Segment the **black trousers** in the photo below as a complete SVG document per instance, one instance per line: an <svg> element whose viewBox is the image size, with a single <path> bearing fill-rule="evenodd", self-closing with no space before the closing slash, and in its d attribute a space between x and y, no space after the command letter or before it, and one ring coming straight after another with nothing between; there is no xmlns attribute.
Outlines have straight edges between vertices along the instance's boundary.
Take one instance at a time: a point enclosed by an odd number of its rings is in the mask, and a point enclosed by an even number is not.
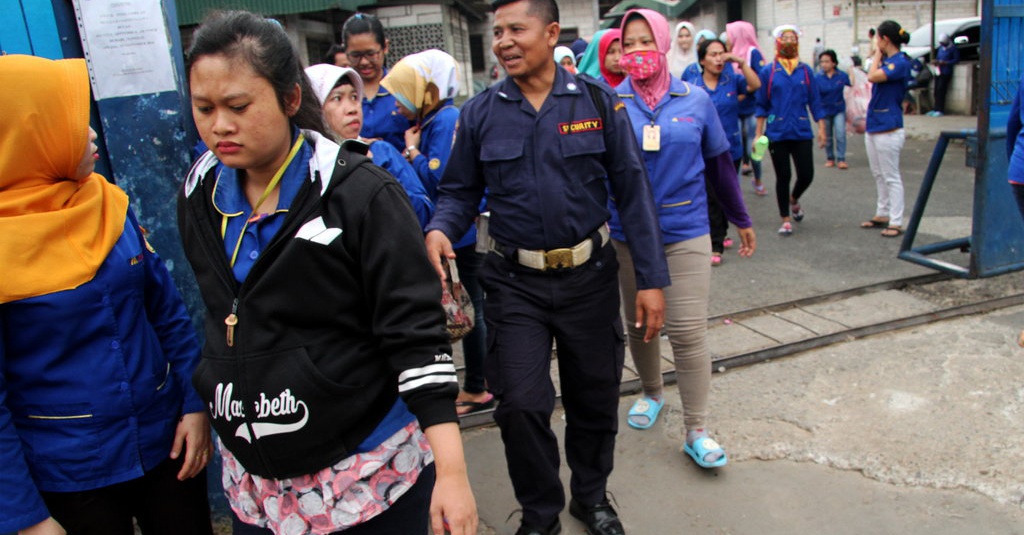
<svg viewBox="0 0 1024 535"><path fill-rule="evenodd" d="M93 490L74 492L43 492L42 496L53 518L61 524L69 535L134 535L132 518L136 519L144 535L212 535L205 470L187 481L177 481L177 475L185 456L181 455L178 460L166 460L140 478Z"/></svg>
<svg viewBox="0 0 1024 535"><path fill-rule="evenodd" d="M436 466L432 463L423 469L415 484L386 510L364 523L336 533L346 535L424 535L429 532L430 520L429 512L432 494L436 477ZM244 523L233 514L233 535L273 535L272 530Z"/></svg>
<svg viewBox="0 0 1024 535"><path fill-rule="evenodd" d="M566 419L565 444L566 459L571 470L570 490L573 497L587 506L605 501L606 482L613 468L613 456L618 423L618 397L624 357L624 333L619 314L618 264L611 244L596 250L590 261L575 269L540 272L493 253L488 255L481 277L487 295L485 319L487 323L489 351L485 368L489 386L500 402L493 416L502 433L509 475L526 524L548 526L565 507L565 495L559 475L560 459L557 438L549 425L555 402L555 389L550 377L552 341L557 342L557 360Z"/></svg>
<svg viewBox="0 0 1024 535"><path fill-rule="evenodd" d="M771 141L769 147L772 163L776 176L776 199L781 217L788 217L790 213L790 196L798 200L809 187L813 180L814 172L812 140L785 140L783 141ZM791 192L790 185L792 174L790 162L791 159L796 170L796 180Z"/></svg>
<svg viewBox="0 0 1024 535"><path fill-rule="evenodd" d="M935 85L935 93L934 110L944 113L946 100L953 73L949 71L949 74L942 73L936 78Z"/></svg>
<svg viewBox="0 0 1024 535"><path fill-rule="evenodd" d="M705 184L711 241L713 253L720 253L724 252L724 241L727 235L728 227L728 221L718 199L717 195L705 173ZM734 165L737 171L739 171L741 160L734 160Z"/></svg>

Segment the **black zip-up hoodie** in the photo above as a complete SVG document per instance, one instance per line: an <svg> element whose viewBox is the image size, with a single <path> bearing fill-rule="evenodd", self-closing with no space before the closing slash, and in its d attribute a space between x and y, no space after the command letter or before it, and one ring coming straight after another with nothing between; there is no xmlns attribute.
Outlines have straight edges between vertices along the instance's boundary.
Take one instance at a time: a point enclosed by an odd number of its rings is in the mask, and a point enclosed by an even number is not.
<svg viewBox="0 0 1024 535"><path fill-rule="evenodd" d="M457 421L454 405L458 384L445 325L439 280L428 261L419 224L400 183L365 157L365 145L346 143L344 149L313 132L301 132L314 145L308 181L299 189L281 228L260 255L241 286L234 279L220 235L221 216L211 203L218 160L210 151L195 163L179 196L178 213L180 233L207 309L205 324L206 341L201 361L193 377L194 386L208 405L214 427L223 442L250 473L278 479L313 473L346 458L379 424L400 395L424 428L440 423Z"/></svg>

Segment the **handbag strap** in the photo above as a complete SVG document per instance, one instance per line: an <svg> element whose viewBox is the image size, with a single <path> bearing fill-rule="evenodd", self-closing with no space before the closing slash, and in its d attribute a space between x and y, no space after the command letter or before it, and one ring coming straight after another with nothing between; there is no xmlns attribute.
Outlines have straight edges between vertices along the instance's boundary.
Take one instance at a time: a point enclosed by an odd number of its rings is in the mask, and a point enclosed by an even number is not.
<svg viewBox="0 0 1024 535"><path fill-rule="evenodd" d="M453 284L460 284L459 274L457 268L455 259L447 259L450 275L450 279Z"/></svg>

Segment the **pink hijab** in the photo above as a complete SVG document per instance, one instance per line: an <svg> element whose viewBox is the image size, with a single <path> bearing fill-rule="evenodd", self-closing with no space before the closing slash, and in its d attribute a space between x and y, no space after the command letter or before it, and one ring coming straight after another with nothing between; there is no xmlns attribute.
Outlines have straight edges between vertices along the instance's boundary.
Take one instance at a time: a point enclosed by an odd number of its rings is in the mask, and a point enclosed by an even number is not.
<svg viewBox="0 0 1024 535"><path fill-rule="evenodd" d="M663 57L662 70L645 80L635 80L630 77L632 87L642 98L649 108L653 110L659 101L667 94L671 81L671 75L669 71L667 58ZM622 19L621 27L624 41L626 24L632 19L634 14L643 17L651 29L658 51L665 57L671 46L671 38L667 20L661 14L649 9L630 9Z"/></svg>
<svg viewBox="0 0 1024 535"><path fill-rule="evenodd" d="M621 30L617 29L608 29L601 37L599 43L599 51L598 55L600 72L605 79L613 88L619 85L625 77L625 75L611 72L605 66L605 58L611 45L617 40L621 42Z"/></svg>
<svg viewBox="0 0 1024 535"><path fill-rule="evenodd" d="M751 51L759 48L755 28L751 23L744 21L735 21L726 24L726 32L731 49L732 54L742 59L750 66ZM757 66L751 65L753 69L757 70Z"/></svg>

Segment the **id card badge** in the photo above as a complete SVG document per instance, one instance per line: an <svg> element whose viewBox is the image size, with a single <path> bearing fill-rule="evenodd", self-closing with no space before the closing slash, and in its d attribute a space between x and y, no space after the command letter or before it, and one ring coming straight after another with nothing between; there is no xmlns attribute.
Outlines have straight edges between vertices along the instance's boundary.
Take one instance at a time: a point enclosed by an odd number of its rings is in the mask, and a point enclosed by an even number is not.
<svg viewBox="0 0 1024 535"><path fill-rule="evenodd" d="M653 152L660 151L660 125L647 124L643 126L643 136L642 149L645 151L649 151Z"/></svg>

